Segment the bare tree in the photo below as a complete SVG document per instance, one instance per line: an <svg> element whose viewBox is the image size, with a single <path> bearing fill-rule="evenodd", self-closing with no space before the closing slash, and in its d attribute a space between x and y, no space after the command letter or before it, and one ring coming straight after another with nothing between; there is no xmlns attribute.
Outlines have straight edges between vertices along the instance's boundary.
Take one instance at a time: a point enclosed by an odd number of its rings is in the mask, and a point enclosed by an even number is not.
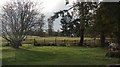
<svg viewBox="0 0 120 67"><path fill-rule="evenodd" d="M12 46L13 47L17 49L18 47L19 49L19 47L24 39L25 39L29 30L35 25L36 25L37 21L39 21L39 16L40 12L36 9L36 4L32 2L29 1L25 2L18 1L16 2L7 3L7 4L3 6L3 11L0 16L1 16L0 20L2 23L2 37L8 41L9 41Z"/></svg>

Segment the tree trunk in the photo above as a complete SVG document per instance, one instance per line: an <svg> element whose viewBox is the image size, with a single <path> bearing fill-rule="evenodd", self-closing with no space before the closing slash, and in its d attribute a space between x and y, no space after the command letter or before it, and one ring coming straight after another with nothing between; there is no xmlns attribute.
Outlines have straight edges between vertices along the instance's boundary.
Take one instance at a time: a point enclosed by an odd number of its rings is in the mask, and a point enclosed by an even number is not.
<svg viewBox="0 0 120 67"><path fill-rule="evenodd" d="M81 19L80 32L80 41L79 46L83 46L84 40L84 35L85 25L85 21L84 8L84 3L82 2L80 6L82 7L81 10L81 18L79 19Z"/></svg>
<svg viewBox="0 0 120 67"><path fill-rule="evenodd" d="M117 36L117 40L119 47L120 45L120 23L118 23L118 26L117 33L118 31Z"/></svg>
<svg viewBox="0 0 120 67"><path fill-rule="evenodd" d="M84 28L83 30L82 28L81 32L80 36L81 34L79 46L83 46L84 40Z"/></svg>
<svg viewBox="0 0 120 67"><path fill-rule="evenodd" d="M120 35L118 35L117 41L119 46L120 46ZM120 32L118 33L120 34Z"/></svg>
<svg viewBox="0 0 120 67"><path fill-rule="evenodd" d="M21 46L21 42L13 42L12 45L13 48L18 49L19 49L19 46Z"/></svg>
<svg viewBox="0 0 120 67"><path fill-rule="evenodd" d="M22 46L22 44L19 45Z"/></svg>
<svg viewBox="0 0 120 67"><path fill-rule="evenodd" d="M101 32L100 35L100 45L101 47L105 47L105 37L104 32Z"/></svg>
<svg viewBox="0 0 120 67"><path fill-rule="evenodd" d="M19 46L15 44L12 44L12 47L16 49L19 49Z"/></svg>

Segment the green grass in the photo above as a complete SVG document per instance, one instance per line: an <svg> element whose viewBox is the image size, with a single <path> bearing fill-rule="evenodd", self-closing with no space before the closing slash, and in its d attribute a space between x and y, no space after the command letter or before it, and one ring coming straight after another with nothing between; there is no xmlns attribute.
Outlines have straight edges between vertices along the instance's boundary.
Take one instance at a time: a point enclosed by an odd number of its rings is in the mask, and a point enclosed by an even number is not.
<svg viewBox="0 0 120 67"><path fill-rule="evenodd" d="M25 45L21 47L22 48L16 51L14 51L16 50L10 47L4 47L2 48L3 54L2 58L3 62L3 65L98 65L115 64L120 63L120 59L116 58L113 58L105 57L105 53L108 51L104 48L96 48L80 47L75 47L71 46L73 47L57 46L42 46L38 47L32 46L29 44L30 45Z"/></svg>

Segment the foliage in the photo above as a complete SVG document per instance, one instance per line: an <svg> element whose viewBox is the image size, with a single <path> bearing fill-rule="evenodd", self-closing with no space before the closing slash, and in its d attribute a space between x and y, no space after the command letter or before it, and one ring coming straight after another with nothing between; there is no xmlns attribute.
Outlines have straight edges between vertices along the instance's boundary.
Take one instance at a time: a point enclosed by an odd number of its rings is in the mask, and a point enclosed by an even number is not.
<svg viewBox="0 0 120 67"><path fill-rule="evenodd" d="M61 24L62 28L60 29L63 31L61 31L63 35L64 36L70 36L71 34L70 30L71 32L70 27L70 22L72 18L70 17L68 12L67 11L67 15L63 15L61 20Z"/></svg>
<svg viewBox="0 0 120 67"><path fill-rule="evenodd" d="M99 5L101 6L97 9L95 16L94 14L94 21L95 19L93 26L94 33L96 33L100 35L101 37L101 46L104 46L105 44L105 37L109 35L110 36L116 35L115 32L116 31L118 31L120 27L119 26L119 18L120 12L119 14L120 6L118 2L103 2ZM119 38L118 34L116 37L118 37ZM116 41L119 40L118 38Z"/></svg>
<svg viewBox="0 0 120 67"><path fill-rule="evenodd" d="M79 36L80 35L81 36L80 45L83 45L84 37L84 32L86 27L89 26L92 20L91 18L93 13L94 13L94 11L97 7L98 6L96 2L76 2L78 3L74 3L74 5L70 8L66 10L63 10L56 12L54 16L52 16L53 20L54 20L60 16L64 18L61 19L61 22L62 28L61 28L63 31L62 30L63 34L64 34L68 36L73 35L74 37L74 35ZM69 13L69 9L70 10L73 9L72 14ZM69 3L68 0L67 1L67 5ZM70 18L70 20L68 19L66 18ZM69 32L69 35L68 34Z"/></svg>

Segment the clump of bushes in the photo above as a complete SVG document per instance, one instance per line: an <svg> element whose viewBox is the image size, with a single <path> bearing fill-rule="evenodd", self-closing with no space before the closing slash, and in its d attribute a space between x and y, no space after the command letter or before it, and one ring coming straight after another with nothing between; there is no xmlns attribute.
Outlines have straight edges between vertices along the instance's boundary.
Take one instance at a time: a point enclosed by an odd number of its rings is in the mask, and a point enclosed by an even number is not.
<svg viewBox="0 0 120 67"><path fill-rule="evenodd" d="M109 49L107 53L106 54L107 57L111 57L120 58L120 46L118 44L112 43L108 46Z"/></svg>

